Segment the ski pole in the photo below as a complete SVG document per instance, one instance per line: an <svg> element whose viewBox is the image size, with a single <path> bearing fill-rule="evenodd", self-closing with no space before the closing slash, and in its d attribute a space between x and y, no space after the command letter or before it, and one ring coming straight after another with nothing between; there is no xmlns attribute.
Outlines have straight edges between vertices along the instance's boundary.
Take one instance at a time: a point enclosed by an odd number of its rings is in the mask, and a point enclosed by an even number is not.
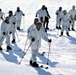
<svg viewBox="0 0 76 75"><path fill-rule="evenodd" d="M47 63L45 64L49 65L49 57L50 53L49 55L50 51L50 44L52 43L49 43L49 47L48 54ZM44 68L47 69L48 69L48 65L47 67Z"/></svg>
<svg viewBox="0 0 76 75"><path fill-rule="evenodd" d="M0 34L1 38L0 36L0 42L3 40L6 35L1 36Z"/></svg>
<svg viewBox="0 0 76 75"><path fill-rule="evenodd" d="M59 29L57 29L57 37L59 34Z"/></svg>
<svg viewBox="0 0 76 75"><path fill-rule="evenodd" d="M49 64L49 60L50 48L51 43L49 43L49 48L48 55L47 64L46 62L47 66Z"/></svg>
<svg viewBox="0 0 76 75"><path fill-rule="evenodd" d="M25 27L24 28L25 25L25 16L23 16L23 30Z"/></svg>
<svg viewBox="0 0 76 75"><path fill-rule="evenodd" d="M16 32L17 38L19 42L19 47L20 45L20 41L18 35L16 30Z"/></svg>
<svg viewBox="0 0 76 75"><path fill-rule="evenodd" d="M26 45L28 40L28 39L27 37L25 44L23 52L25 52Z"/></svg>
<svg viewBox="0 0 76 75"><path fill-rule="evenodd" d="M25 55L29 49L30 45L31 47L32 42L32 40L30 44L26 50L26 51L23 56L19 62L20 65Z"/></svg>
<svg viewBox="0 0 76 75"><path fill-rule="evenodd" d="M3 40L3 37L1 37L0 42Z"/></svg>

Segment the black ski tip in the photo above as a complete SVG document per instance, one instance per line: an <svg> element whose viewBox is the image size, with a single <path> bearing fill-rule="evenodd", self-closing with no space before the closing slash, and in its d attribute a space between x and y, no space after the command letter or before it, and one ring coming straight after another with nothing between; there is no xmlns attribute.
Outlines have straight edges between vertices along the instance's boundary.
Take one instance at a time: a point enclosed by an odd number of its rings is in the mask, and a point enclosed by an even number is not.
<svg viewBox="0 0 76 75"><path fill-rule="evenodd" d="M45 67L45 69L48 69L48 67Z"/></svg>
<svg viewBox="0 0 76 75"><path fill-rule="evenodd" d="M42 56L46 53L44 52L40 55Z"/></svg>
<svg viewBox="0 0 76 75"><path fill-rule="evenodd" d="M25 51L23 51L21 52L25 53Z"/></svg>
<svg viewBox="0 0 76 75"><path fill-rule="evenodd" d="M23 53L25 52L23 51L22 51Z"/></svg>
<svg viewBox="0 0 76 75"><path fill-rule="evenodd" d="M42 53L45 54L45 52Z"/></svg>
<svg viewBox="0 0 76 75"><path fill-rule="evenodd" d="M19 64L21 64L20 61Z"/></svg>
<svg viewBox="0 0 76 75"><path fill-rule="evenodd" d="M41 54L42 57L44 54Z"/></svg>
<svg viewBox="0 0 76 75"><path fill-rule="evenodd" d="M24 56L26 54L24 51Z"/></svg>
<svg viewBox="0 0 76 75"><path fill-rule="evenodd" d="M46 63L47 65L49 64L47 63Z"/></svg>
<svg viewBox="0 0 76 75"><path fill-rule="evenodd" d="M43 65L41 65L40 68L43 68Z"/></svg>

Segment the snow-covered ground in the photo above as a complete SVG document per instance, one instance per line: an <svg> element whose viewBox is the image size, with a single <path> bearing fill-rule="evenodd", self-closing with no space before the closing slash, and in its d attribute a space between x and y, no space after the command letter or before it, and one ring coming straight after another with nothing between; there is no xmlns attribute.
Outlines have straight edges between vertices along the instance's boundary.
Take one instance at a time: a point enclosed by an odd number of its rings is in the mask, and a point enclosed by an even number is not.
<svg viewBox="0 0 76 75"><path fill-rule="evenodd" d="M12 51L6 52L6 46L5 41L4 41L2 46L4 50L5 51L0 52L0 75L76 75L76 32L72 31L70 31L70 35L71 35L70 37L66 36L65 32L64 35L64 37L58 37L57 32L59 31L55 30L57 31L48 31L48 37L51 38L52 38L52 42L50 46L51 46L49 59L49 69L43 69L35 68L28 66L24 65L27 64L29 64L29 62L31 54L31 50L29 49L27 52L27 53L24 58L21 64L18 64L18 63L23 55L22 51L23 51L25 46L25 44L27 37L26 38L27 32L27 28L32 24L35 17L35 14L37 10L41 8L42 5L46 5L48 8L48 10L50 14L51 18L49 24L50 29L56 28L55 27L56 16L55 14L56 10L61 6L64 7L62 8L67 10L67 11L71 9L72 5L76 5L76 1L74 0L0 0L0 7L5 14L7 15L9 10L13 10L11 11L15 12L17 6L19 6L24 13L25 13L25 17L23 17L21 27L25 30L21 31L17 31L16 37L16 41L17 41L15 45L11 44L11 46L13 49ZM42 41L42 45L39 51L41 54L44 50L46 52L44 57L39 55L38 58L38 62L41 64L46 64L47 60L49 47L48 43L43 40ZM26 48L27 46L28 48L29 43L28 41ZM21 49L23 50L21 51L18 50ZM75 28L76 30L76 25ZM60 30L59 33L60 35Z"/></svg>

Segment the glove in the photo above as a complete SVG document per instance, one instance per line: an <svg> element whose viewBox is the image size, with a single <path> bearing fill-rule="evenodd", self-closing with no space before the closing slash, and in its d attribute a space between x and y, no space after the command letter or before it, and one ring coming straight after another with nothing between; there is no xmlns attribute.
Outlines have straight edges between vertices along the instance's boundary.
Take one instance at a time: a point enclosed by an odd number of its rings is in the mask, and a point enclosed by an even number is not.
<svg viewBox="0 0 76 75"><path fill-rule="evenodd" d="M61 17L59 20L61 21Z"/></svg>
<svg viewBox="0 0 76 75"><path fill-rule="evenodd" d="M71 21L68 22L71 23Z"/></svg>
<svg viewBox="0 0 76 75"><path fill-rule="evenodd" d="M49 39L48 42L51 43L52 41L53 40Z"/></svg>
<svg viewBox="0 0 76 75"><path fill-rule="evenodd" d="M12 33L11 31L10 34Z"/></svg>
<svg viewBox="0 0 76 75"><path fill-rule="evenodd" d="M22 15L25 16L25 14Z"/></svg>
<svg viewBox="0 0 76 75"><path fill-rule="evenodd" d="M49 20L51 18L49 14L48 16Z"/></svg>
<svg viewBox="0 0 76 75"><path fill-rule="evenodd" d="M29 30L26 32L29 33Z"/></svg>
<svg viewBox="0 0 76 75"><path fill-rule="evenodd" d="M30 41L34 42L35 40L35 38L31 38L33 39Z"/></svg>
<svg viewBox="0 0 76 75"><path fill-rule="evenodd" d="M58 13L55 14L58 15Z"/></svg>
<svg viewBox="0 0 76 75"><path fill-rule="evenodd" d="M37 18L37 15L36 16Z"/></svg>
<svg viewBox="0 0 76 75"><path fill-rule="evenodd" d="M1 18L3 20L4 20L2 16Z"/></svg>
<svg viewBox="0 0 76 75"><path fill-rule="evenodd" d="M5 31L4 33L3 31L3 35L6 35Z"/></svg>
<svg viewBox="0 0 76 75"><path fill-rule="evenodd" d="M15 25L15 22L12 23Z"/></svg>
<svg viewBox="0 0 76 75"><path fill-rule="evenodd" d="M47 30L45 28L45 32L47 32Z"/></svg>

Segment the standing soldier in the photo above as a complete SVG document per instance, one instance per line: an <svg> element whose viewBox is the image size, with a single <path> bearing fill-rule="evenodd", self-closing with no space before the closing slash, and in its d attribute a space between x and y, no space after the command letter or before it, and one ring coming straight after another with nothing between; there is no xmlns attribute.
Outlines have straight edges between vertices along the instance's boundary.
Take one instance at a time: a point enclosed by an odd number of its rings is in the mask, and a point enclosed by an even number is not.
<svg viewBox="0 0 76 75"><path fill-rule="evenodd" d="M8 52L8 50L12 50L12 48L10 46L10 31L9 18L7 16L6 19L2 22L1 27L1 31L0 44L0 50L3 50L1 46L3 41L4 41L4 38L6 38L7 50Z"/></svg>
<svg viewBox="0 0 76 75"><path fill-rule="evenodd" d="M15 43L15 38L16 26L17 28L16 24L16 20L15 16L14 16L12 11L9 11L9 17L8 15L9 19L10 27L12 28L10 28L13 40L12 39L12 43Z"/></svg>
<svg viewBox="0 0 76 75"><path fill-rule="evenodd" d="M47 15L47 13L45 9L45 5L43 5L41 9L39 9L36 13L36 17L40 18L39 19L40 22L40 19L42 16L45 23L45 18ZM44 23L44 27L45 29L45 25Z"/></svg>
<svg viewBox="0 0 76 75"><path fill-rule="evenodd" d="M44 26L46 23L46 27L44 27L48 30L49 29L48 26L49 21L50 17L47 7L45 7L45 10L47 14L47 16L45 16Z"/></svg>
<svg viewBox="0 0 76 75"><path fill-rule="evenodd" d="M68 29L71 22L71 19L69 15L68 15L66 10L64 10L63 13L62 19L61 17L62 22L61 35L59 36L63 36L64 29L65 31L66 29L66 32L67 36L71 36L69 34L69 30Z"/></svg>
<svg viewBox="0 0 76 75"><path fill-rule="evenodd" d="M61 29L61 18L63 14L62 7L58 7L60 8L56 11L56 29Z"/></svg>
<svg viewBox="0 0 76 75"><path fill-rule="evenodd" d="M22 16L25 16L25 14L21 11L19 7L17 7L17 10L14 15L15 15L17 22L17 30L20 30L20 28Z"/></svg>
<svg viewBox="0 0 76 75"><path fill-rule="evenodd" d="M36 57L37 57L38 51L41 45L41 39L42 37L45 41L50 42L51 42L51 39L48 39L46 32L41 28L42 26L42 24L40 22L36 24L36 28L32 29L31 32L29 32L27 36L30 41L32 42L31 46L32 54L30 61L30 65L35 67L39 67L39 65L38 65Z"/></svg>
<svg viewBox="0 0 76 75"><path fill-rule="evenodd" d="M72 18L71 22L71 26L72 26L71 28L74 32L75 28L74 30L75 23L75 19L76 13L75 6L73 4L72 8L68 13L71 17ZM69 29L70 31L70 28Z"/></svg>

